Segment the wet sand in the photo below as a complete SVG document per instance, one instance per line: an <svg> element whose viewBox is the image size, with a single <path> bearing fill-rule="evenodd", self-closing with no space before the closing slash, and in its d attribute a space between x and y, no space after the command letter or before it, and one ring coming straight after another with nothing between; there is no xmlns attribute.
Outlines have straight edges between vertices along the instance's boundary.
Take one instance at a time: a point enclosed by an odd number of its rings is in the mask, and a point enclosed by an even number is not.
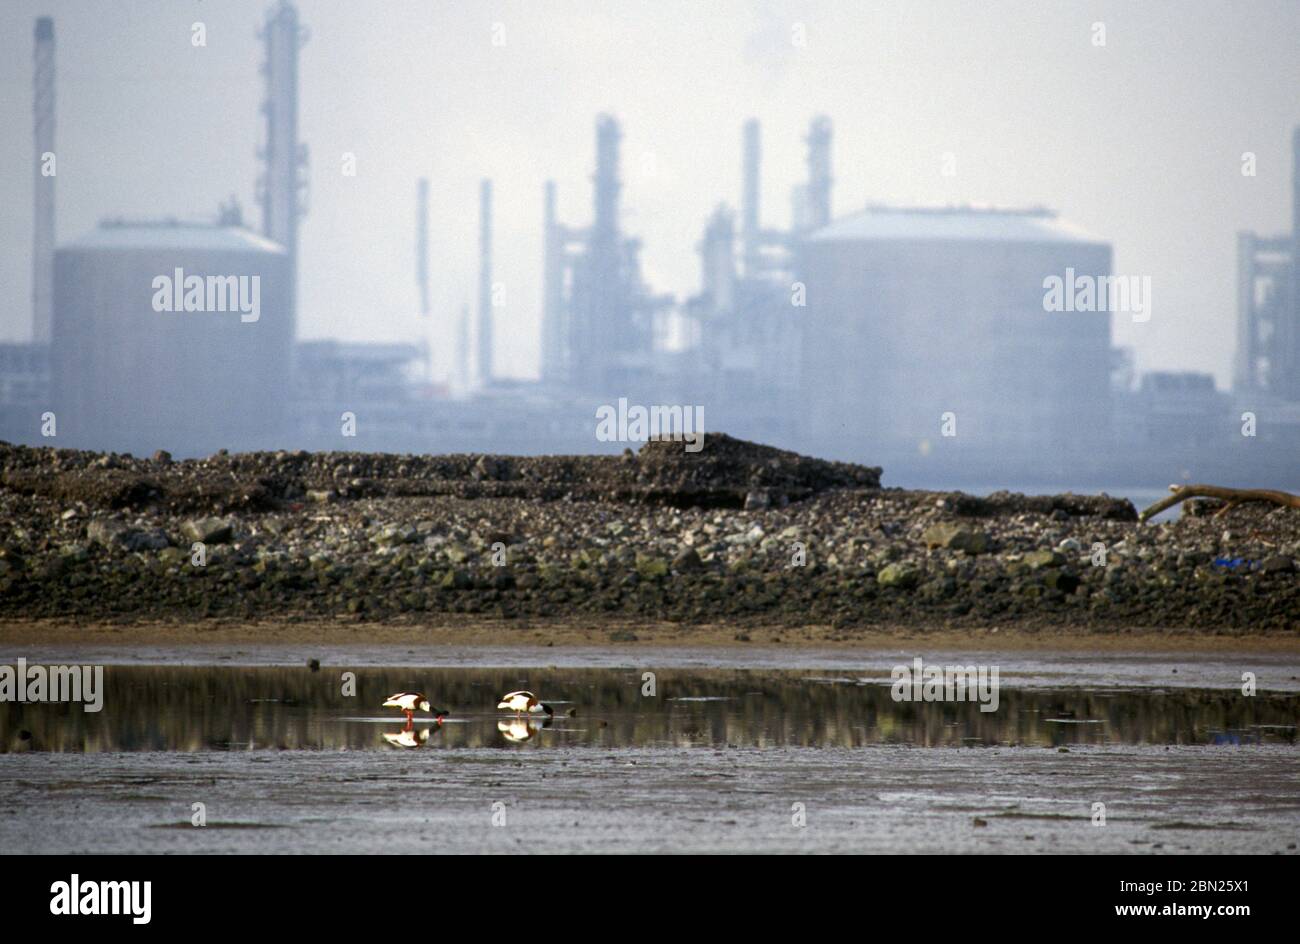
<svg viewBox="0 0 1300 944"><path fill-rule="evenodd" d="M609 620L500 620L467 615L452 620L445 617L418 622L376 622L345 618L329 620L204 620L134 621L0 620L0 644L81 647L158 647L204 645L309 646L349 645L491 647L599 647L617 643L617 649L654 644L689 650L702 648L748 650L774 645L784 652L812 647L829 650L891 649L919 645L949 649L973 648L1012 651L1046 650L1103 653L1143 651L1179 653L1224 652L1279 652L1300 655L1300 634L1212 633L1171 629L1167 631L1091 632L1074 627L1035 627L990 625L976 629L951 630L915 623L882 629L848 631L818 624L799 628L744 626L727 622L711 624Z"/></svg>
<svg viewBox="0 0 1300 944"><path fill-rule="evenodd" d="M989 631L956 633L909 630L858 635L851 640L829 639L830 631L814 627L796 637L780 631L739 633L734 627L627 624L511 623L466 620L455 625L405 626L326 622L86 624L82 625L37 621L0 623L0 662L25 657L28 662L159 665L302 665L313 658L328 668L369 666L733 668L846 670L887 682L891 668L921 655L926 661L1000 666L1002 684L1015 687L1140 687L1236 689L1242 685L1242 672L1254 672L1261 690L1300 691L1300 638L1269 636L1250 637L1161 634L1091 635ZM611 643L610 632L632 632L637 641Z"/></svg>
<svg viewBox="0 0 1300 944"><path fill-rule="evenodd" d="M261 752L245 754L0 755L0 846L11 852L295 853L828 852L933 853L1295 853L1300 833L1300 755L1293 747L1081 748L1065 753L1035 748L945 749L890 746L848 750L802 749L477 750L383 754L352 752ZM206 804L207 827L191 826L193 802ZM1092 804L1106 803L1106 825L1092 825ZM806 827L793 825L795 803L804 804ZM505 825L493 826L493 814L504 811Z"/></svg>

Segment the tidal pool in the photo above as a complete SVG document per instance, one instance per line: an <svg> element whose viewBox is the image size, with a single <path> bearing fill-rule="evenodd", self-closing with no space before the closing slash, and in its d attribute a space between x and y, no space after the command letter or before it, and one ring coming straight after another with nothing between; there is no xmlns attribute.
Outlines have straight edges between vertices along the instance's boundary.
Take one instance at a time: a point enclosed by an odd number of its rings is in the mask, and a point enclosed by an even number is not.
<svg viewBox="0 0 1300 944"><path fill-rule="evenodd" d="M1295 744L1300 694L1262 692L1248 698L1233 690L1158 689L1154 690L1000 689L995 712L976 702L898 702L887 684L854 674L764 670L486 669L219 667L105 666L102 711L86 712L81 704L0 703L0 750L48 752L457 749L464 748L651 748L916 746L1226 745ZM380 707L388 694L418 690L450 714L440 722L420 712L409 730L401 713ZM503 692L528 688L552 706L555 715L518 718L494 707Z"/></svg>
<svg viewBox="0 0 1300 944"><path fill-rule="evenodd" d="M1037 668L1031 687L1001 687L997 711L981 712L979 703L895 702L879 674L846 669L663 669L595 668L481 668L109 664L104 669L103 711L86 713L79 704L0 704L0 850L33 853L931 852L1060 853L1191 852L1294 853L1300 840L1300 750L1295 737L1300 694L1272 691L1246 697L1233 688L1051 686ZM379 707L387 694L416 689L452 713L440 724L423 715L408 727L399 713ZM494 709L501 694L522 687L536 692L555 709L549 724Z"/></svg>

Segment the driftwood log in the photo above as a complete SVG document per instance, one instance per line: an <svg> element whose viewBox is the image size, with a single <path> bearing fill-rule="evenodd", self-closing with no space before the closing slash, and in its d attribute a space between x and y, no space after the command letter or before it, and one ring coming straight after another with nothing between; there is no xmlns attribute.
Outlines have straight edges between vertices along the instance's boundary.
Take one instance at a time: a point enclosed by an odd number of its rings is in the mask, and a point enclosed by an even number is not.
<svg viewBox="0 0 1300 944"><path fill-rule="evenodd" d="M1281 491L1257 489L1240 489L1200 484L1183 485L1169 485L1171 495L1154 503L1139 514L1139 521L1144 522L1163 511L1190 498L1211 498L1228 502L1214 514L1217 518L1241 503L1266 502L1300 510L1300 496Z"/></svg>

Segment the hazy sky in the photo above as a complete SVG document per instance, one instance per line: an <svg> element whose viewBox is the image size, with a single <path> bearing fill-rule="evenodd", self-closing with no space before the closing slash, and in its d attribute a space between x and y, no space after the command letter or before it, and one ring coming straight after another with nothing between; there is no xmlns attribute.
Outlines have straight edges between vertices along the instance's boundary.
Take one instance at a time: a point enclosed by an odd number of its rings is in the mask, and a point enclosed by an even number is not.
<svg viewBox="0 0 1300 944"><path fill-rule="evenodd" d="M390 340L431 333L441 365L448 363L450 318L475 296L478 179L491 176L496 186L496 278L507 286L497 357L503 371L526 377L536 370L540 313L542 184L556 179L562 219L579 226L590 218L595 115L609 110L623 123L624 228L644 240L644 270L654 290L687 296L699 287L696 243L711 208L740 199L740 123L751 115L764 122L764 224L786 226L790 215L789 188L804 177L804 133L818 111L834 119L834 214L847 214L868 202L1044 204L1114 245L1116 273L1152 277L1153 311L1148 324L1117 320L1116 342L1135 346L1141 368L1211 369L1226 386L1233 348L1236 230L1284 231L1290 227L1290 133L1300 118L1300 3L1290 0L1230 2L695 2L499 2L304 0L297 6L312 35L301 54L301 133L311 152L311 209L301 231L300 334ZM254 225L262 49L254 34L270 4L261 0L6 0L0 8L0 208L0 283L6 288L0 338L26 339L30 329L32 27L35 15L55 15L57 44L58 233L61 242L81 235L104 216L202 215L234 192ZM415 180L431 177L433 324L418 320L413 241ZM191 46L191 23L206 23L207 48ZM343 152L357 154L357 177L341 174ZM1242 176L1241 157L1258 154L1257 177ZM1106 47L1093 46L1093 23L1105 22ZM955 154L957 175L942 175L944 152ZM504 26L505 46L493 46L493 24ZM796 23L804 27L805 47L791 42Z"/></svg>

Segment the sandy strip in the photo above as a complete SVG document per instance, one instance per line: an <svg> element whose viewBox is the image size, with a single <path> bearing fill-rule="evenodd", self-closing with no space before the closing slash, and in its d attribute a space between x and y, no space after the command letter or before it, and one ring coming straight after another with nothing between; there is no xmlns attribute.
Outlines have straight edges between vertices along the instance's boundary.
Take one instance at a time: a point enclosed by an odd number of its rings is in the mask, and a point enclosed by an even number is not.
<svg viewBox="0 0 1300 944"><path fill-rule="evenodd" d="M51 621L0 621L0 643L10 647L35 645L64 648L86 645L97 647L256 646L483 646L609 647L623 649L650 643L658 647L751 649L773 647L788 652L811 646L819 650L890 650L923 644L926 649L986 649L1083 653L1300 653L1300 635L1237 635L1184 631L1153 631L1085 632L1076 628L1059 630L993 627L960 631L906 627L855 632L817 625L799 629L611 621L601 623L539 620L450 619L444 617L421 624L361 622L351 618L328 621L178 621L123 623Z"/></svg>

